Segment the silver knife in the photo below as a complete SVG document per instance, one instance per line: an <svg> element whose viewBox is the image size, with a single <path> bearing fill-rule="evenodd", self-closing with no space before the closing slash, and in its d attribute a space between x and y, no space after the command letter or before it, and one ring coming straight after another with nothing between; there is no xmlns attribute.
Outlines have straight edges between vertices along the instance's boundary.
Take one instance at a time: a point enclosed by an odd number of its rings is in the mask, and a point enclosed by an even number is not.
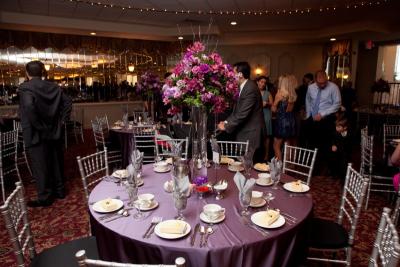
<svg viewBox="0 0 400 267"><path fill-rule="evenodd" d="M190 243L192 247L193 246L194 246L195 241L197 232L198 232L200 225L200 223L198 223L194 226L196 227L194 228Z"/></svg>

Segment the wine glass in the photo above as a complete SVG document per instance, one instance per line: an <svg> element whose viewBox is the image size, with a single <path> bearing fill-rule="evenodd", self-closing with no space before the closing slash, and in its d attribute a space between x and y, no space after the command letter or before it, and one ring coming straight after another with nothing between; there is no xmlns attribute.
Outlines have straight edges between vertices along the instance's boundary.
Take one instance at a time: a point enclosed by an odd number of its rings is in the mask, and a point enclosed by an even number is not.
<svg viewBox="0 0 400 267"><path fill-rule="evenodd" d="M264 192L263 194L263 198L265 199L267 203L266 210L269 210L269 207L270 201L275 199L275 196L270 192Z"/></svg>
<svg viewBox="0 0 400 267"><path fill-rule="evenodd" d="M278 184L280 180L281 176L281 175L282 174L278 173L271 172L271 178L274 183L274 187L273 185L272 189L277 190L278 188Z"/></svg>
<svg viewBox="0 0 400 267"><path fill-rule="evenodd" d="M250 190L246 191L248 192L240 192L239 194L239 198L240 204L242 208L241 214L242 216L246 216L249 215L248 207L249 207L251 200L251 195L252 191Z"/></svg>
<svg viewBox="0 0 400 267"><path fill-rule="evenodd" d="M173 192L173 195L174 205L178 213L175 219L182 220L184 220L183 211L186 207L187 203L187 196L179 192Z"/></svg>

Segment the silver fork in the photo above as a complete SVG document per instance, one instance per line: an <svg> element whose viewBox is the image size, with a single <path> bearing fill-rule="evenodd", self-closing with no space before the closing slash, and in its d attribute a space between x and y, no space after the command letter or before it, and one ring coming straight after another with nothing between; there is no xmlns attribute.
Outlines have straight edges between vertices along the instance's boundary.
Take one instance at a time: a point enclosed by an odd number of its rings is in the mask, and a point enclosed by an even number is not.
<svg viewBox="0 0 400 267"><path fill-rule="evenodd" d="M269 234L269 232L263 229L259 228L251 223L247 217L243 216L241 216L242 222L245 225L255 230L256 230L264 236L268 236Z"/></svg>
<svg viewBox="0 0 400 267"><path fill-rule="evenodd" d="M145 238L150 238L151 235L154 231L155 226L159 223L162 222L163 218L161 217L153 217L151 223L149 227L143 235L142 237Z"/></svg>

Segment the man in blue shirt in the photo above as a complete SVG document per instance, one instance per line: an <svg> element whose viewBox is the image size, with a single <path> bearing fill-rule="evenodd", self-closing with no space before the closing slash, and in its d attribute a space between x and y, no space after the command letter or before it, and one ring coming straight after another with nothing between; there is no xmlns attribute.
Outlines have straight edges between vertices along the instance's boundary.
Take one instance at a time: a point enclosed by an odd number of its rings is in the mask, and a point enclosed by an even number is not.
<svg viewBox="0 0 400 267"><path fill-rule="evenodd" d="M306 96L306 113L308 129L308 146L311 148L319 148L318 155L321 156L328 155L330 146L335 130L335 123L336 117L335 115L341 104L341 98L339 89L337 85L329 81L327 75L324 70L318 70L315 75L315 82L309 85Z"/></svg>

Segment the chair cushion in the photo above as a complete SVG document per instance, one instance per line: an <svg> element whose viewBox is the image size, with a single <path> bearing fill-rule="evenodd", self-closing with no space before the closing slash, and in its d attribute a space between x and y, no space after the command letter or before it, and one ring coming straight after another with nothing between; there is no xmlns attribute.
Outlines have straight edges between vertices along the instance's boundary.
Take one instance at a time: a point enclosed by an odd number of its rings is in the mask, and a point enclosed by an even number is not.
<svg viewBox="0 0 400 267"><path fill-rule="evenodd" d="M32 261L30 265L32 267L55 267L53 266L62 267L78 267L78 264L74 254L80 250L85 250L88 258L93 259L99 259L98 251L95 237L87 237L68 242L51 248L44 251L36 256Z"/></svg>
<svg viewBox="0 0 400 267"><path fill-rule="evenodd" d="M337 249L347 247L349 246L348 241L348 234L346 230L339 224L335 222L323 219L318 218L314 218L309 222L308 235L308 246L313 248L328 249Z"/></svg>

